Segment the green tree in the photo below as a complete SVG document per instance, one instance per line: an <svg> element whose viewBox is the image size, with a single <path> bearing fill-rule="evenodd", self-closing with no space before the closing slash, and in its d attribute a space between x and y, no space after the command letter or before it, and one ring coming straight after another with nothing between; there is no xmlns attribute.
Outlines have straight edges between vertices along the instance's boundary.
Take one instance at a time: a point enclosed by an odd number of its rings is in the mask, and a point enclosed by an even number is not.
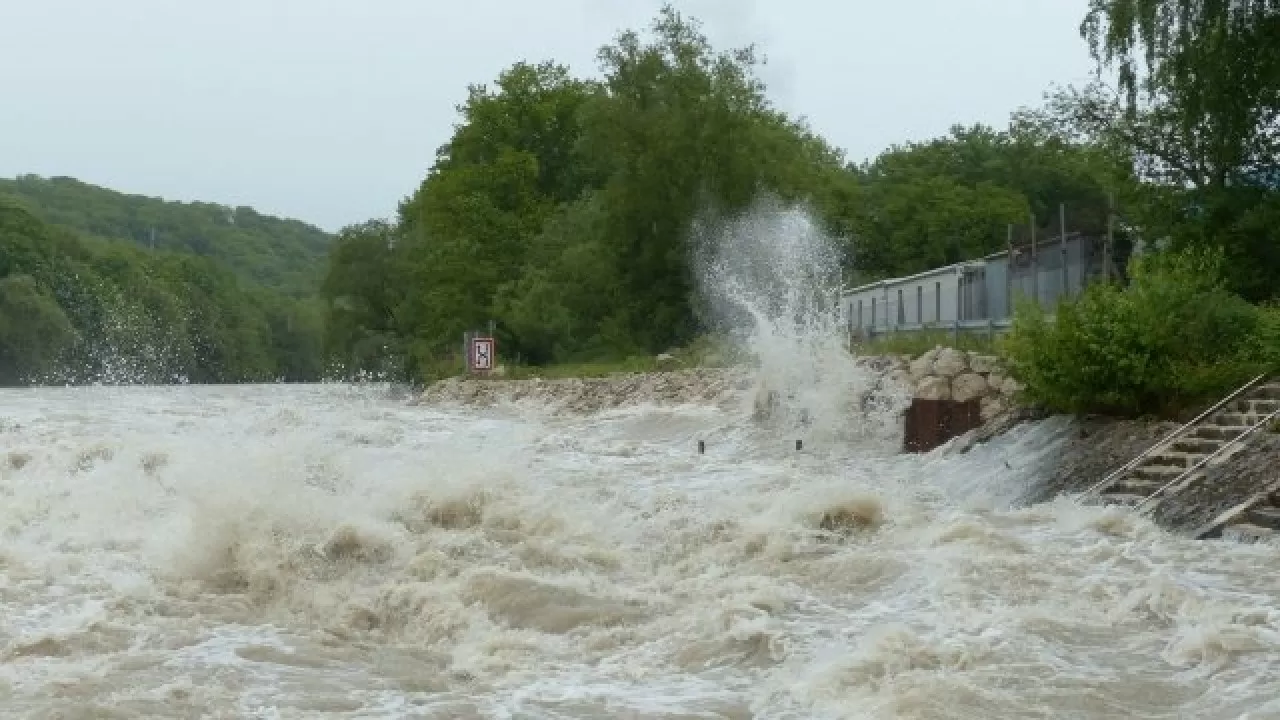
<svg viewBox="0 0 1280 720"><path fill-rule="evenodd" d="M1150 127L1160 131L1149 135L1143 149L1163 162L1171 180L1188 182L1202 188L1278 179L1280 168L1280 3L1275 0L1093 0L1081 29L1098 64L1116 69L1127 117L1151 113Z"/></svg>
<svg viewBox="0 0 1280 720"><path fill-rule="evenodd" d="M371 221L345 228L339 234L330 256L329 269L321 289L324 306L324 356L347 377L369 372L399 375L403 372L403 348L395 315L400 299L404 295L403 280L394 270L397 229L383 221Z"/></svg>
<svg viewBox="0 0 1280 720"><path fill-rule="evenodd" d="M1051 106L1061 125L1131 157L1142 181L1130 202L1133 222L1151 239L1169 238L1177 249L1217 248L1225 255L1228 286L1252 301L1280 297L1280 229L1273 221L1280 209L1280 3L1275 0L1093 0L1082 30L1100 67L1116 69L1120 86L1116 93L1099 84L1058 94Z"/></svg>
<svg viewBox="0 0 1280 720"><path fill-rule="evenodd" d="M594 90L592 85L572 78L564 67L548 63L535 66L521 63L500 74L494 91L484 86L471 86L466 104L459 108L462 120L452 140L442 148L420 189L401 207L395 273L403 291L395 302L395 328L414 368L420 369L455 348L464 331L482 326L495 317L494 300L499 287L518 278L525 263L525 253L545 220L560 203L571 201L580 194L587 183L582 167L572 159L579 135L578 110ZM385 306L386 298L369 298L370 307Z"/></svg>
<svg viewBox="0 0 1280 720"><path fill-rule="evenodd" d="M74 330L62 310L50 295L39 287L30 275L12 274L0 279L0 384L9 385L36 379L54 363L65 348L74 339Z"/></svg>
<svg viewBox="0 0 1280 720"><path fill-rule="evenodd" d="M313 295L320 279L331 236L319 229L297 221L264 216L251 208L204 203L167 202L161 199L120 193L64 177L47 178L26 175L13 179L0 179L0 193L16 198L43 221L72 230L81 236L121 242L152 250L167 250L209 257L231 268L245 284L258 284L294 297Z"/></svg>

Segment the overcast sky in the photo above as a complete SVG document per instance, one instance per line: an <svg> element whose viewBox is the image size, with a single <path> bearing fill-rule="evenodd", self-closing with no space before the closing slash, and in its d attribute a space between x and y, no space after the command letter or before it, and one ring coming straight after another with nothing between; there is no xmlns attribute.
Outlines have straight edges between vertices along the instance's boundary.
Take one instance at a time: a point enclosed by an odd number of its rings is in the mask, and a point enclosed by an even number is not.
<svg viewBox="0 0 1280 720"><path fill-rule="evenodd" d="M66 175L132 193L243 205L308 221L328 229L393 213L399 200L416 189L438 146L447 140L467 84L488 82L514 61L555 59L583 75L596 74L595 51L622 29L645 27L661 5L658 0L0 0L0 175ZM1050 85L1085 81L1092 67L1077 29L1088 0L681 0L672 4L704 22L704 31L720 49L755 42L770 61L763 74L776 105L801 117L856 161L873 156L890 144L936 136L957 122L1003 124L1013 109L1038 102Z"/></svg>

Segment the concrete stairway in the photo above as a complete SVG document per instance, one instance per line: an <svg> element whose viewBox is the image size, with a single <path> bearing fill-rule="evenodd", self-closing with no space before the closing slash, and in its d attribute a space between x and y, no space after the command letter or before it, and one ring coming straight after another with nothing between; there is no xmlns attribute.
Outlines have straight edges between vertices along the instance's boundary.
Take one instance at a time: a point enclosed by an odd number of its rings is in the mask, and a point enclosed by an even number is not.
<svg viewBox="0 0 1280 720"><path fill-rule="evenodd" d="M1255 542L1280 537L1280 482L1276 482L1251 498L1221 514L1216 519L1194 532L1194 537L1198 539L1220 538L1242 542Z"/></svg>
<svg viewBox="0 0 1280 720"><path fill-rule="evenodd" d="M1250 438L1259 427L1280 417L1280 377L1266 381L1259 379L1238 391L1217 406L1177 431L1091 489L1087 495L1105 504L1119 504L1149 510L1163 500L1173 496L1202 477L1203 471L1226 460L1246 447ZM1280 531L1280 503L1276 503L1276 528ZM1260 495L1256 499L1258 506L1270 501ZM1238 513L1248 513L1247 508L1237 507Z"/></svg>

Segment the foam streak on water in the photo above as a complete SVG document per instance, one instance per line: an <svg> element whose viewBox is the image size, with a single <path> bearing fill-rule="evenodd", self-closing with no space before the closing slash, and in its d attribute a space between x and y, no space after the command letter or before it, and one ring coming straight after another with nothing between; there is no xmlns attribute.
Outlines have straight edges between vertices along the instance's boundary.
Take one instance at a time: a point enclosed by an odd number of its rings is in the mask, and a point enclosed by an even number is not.
<svg viewBox="0 0 1280 720"><path fill-rule="evenodd" d="M712 319L738 336L757 363L756 386L737 399L686 384L688 404L671 405L672 377L647 385L622 379L614 390L630 403L588 402L611 410L579 415L544 388L489 407L409 406L370 386L148 387L0 390L0 709L14 717L413 718L779 718L1280 718L1280 550L1178 540L1121 513L1061 503L1021 509L1010 506L1054 452L1059 423L1024 428L966 455L899 456L898 397L846 354L834 305L834 246L803 213L767 203L730 223L699 229L701 286Z"/></svg>
<svg viewBox="0 0 1280 720"><path fill-rule="evenodd" d="M330 387L199 387L0 391L0 537L0 708L13 717L830 718L1260 718L1280 715L1280 585L1275 548L1181 541L1121 514L1064 504L1008 509L1039 454L1052 454L1052 425L1026 429L965 457L892 457L833 442L798 454L740 413L709 406L637 407L593 417L547 416L526 406L480 411L406 407L369 389ZM695 440L711 430L716 440L698 457Z"/></svg>

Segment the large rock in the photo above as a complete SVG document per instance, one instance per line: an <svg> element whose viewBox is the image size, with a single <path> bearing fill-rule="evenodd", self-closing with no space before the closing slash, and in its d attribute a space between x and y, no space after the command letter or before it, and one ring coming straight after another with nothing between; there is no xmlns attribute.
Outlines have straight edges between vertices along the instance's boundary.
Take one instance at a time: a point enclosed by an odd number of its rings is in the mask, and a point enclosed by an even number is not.
<svg viewBox="0 0 1280 720"><path fill-rule="evenodd" d="M990 373L987 377L989 391L996 394L1000 394L1004 383L1008 376L1002 372L999 371Z"/></svg>
<svg viewBox="0 0 1280 720"><path fill-rule="evenodd" d="M974 353L969 353L969 367L973 372L981 374L989 374L1001 371L1001 364L999 358L993 356Z"/></svg>
<svg viewBox="0 0 1280 720"><path fill-rule="evenodd" d="M915 391L915 397L920 399L929 400L947 400L951 399L951 384L949 379L935 375L931 375L922 379L918 384Z"/></svg>
<svg viewBox="0 0 1280 720"><path fill-rule="evenodd" d="M915 385L915 381L905 369L892 369L885 376L887 380L891 385L909 389Z"/></svg>
<svg viewBox="0 0 1280 720"><path fill-rule="evenodd" d="M933 366L940 348L935 348L926 352L922 355L911 362L909 367L911 376L914 382L918 382L927 376L933 374Z"/></svg>
<svg viewBox="0 0 1280 720"><path fill-rule="evenodd" d="M983 423L987 423L1004 413L1007 408L1003 400L995 397L984 397L980 402L980 417Z"/></svg>
<svg viewBox="0 0 1280 720"><path fill-rule="evenodd" d="M986 378L979 374L972 372L957 375L951 382L952 399L958 402L963 402L982 397L987 393L988 385Z"/></svg>
<svg viewBox="0 0 1280 720"><path fill-rule="evenodd" d="M1022 391L1023 385L1010 376L1004 380L1000 389L1001 393L1005 396L1011 398L1015 396Z"/></svg>
<svg viewBox="0 0 1280 720"><path fill-rule="evenodd" d="M933 374L949 378L955 377L967 371L967 358L963 353L953 348L941 348L933 364Z"/></svg>

